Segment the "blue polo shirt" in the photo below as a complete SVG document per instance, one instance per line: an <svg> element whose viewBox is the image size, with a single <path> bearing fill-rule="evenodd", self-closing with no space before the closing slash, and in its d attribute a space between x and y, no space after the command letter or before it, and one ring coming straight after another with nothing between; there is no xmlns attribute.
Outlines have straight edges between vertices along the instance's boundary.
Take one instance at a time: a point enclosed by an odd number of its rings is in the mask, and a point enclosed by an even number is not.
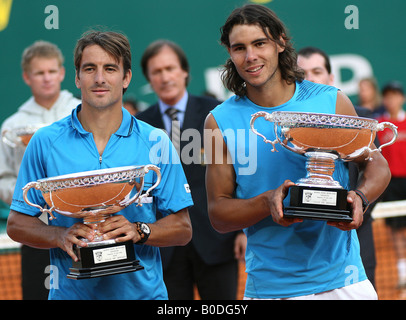
<svg viewBox="0 0 406 320"><path fill-rule="evenodd" d="M151 193L154 200L141 206L131 205L117 213L123 215L131 222L140 221L153 224L156 220L156 209L166 216L193 205L189 188L177 154L167 135L161 130L153 127L133 117L123 108L123 119L120 127L110 138L101 156L99 155L92 133L85 131L78 119L77 114L82 106L78 106L69 116L37 131L31 140L25 152L18 177L11 207L12 210L32 216L39 216L40 212L37 208L27 205L23 198L22 188L29 182L44 178L85 171L125 166L153 164L160 168L162 179L160 183ZM134 245L137 258L144 269L140 271L83 280L72 280L66 278L73 261L63 250L56 248L50 250L52 269L50 299L167 299L167 292L163 281L161 260L158 248L145 245ZM68 227L81 220L54 213L56 219L48 221L50 225ZM41 192L32 188L28 194L30 201L43 207L46 205ZM153 185L157 178L155 172L150 171L145 175L144 191Z"/></svg>

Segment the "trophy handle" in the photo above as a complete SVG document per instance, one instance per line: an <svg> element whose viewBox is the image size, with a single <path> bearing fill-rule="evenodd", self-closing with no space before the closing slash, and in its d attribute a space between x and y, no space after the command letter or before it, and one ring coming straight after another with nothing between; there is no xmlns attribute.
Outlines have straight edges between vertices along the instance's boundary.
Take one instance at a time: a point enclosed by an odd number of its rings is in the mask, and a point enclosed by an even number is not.
<svg viewBox="0 0 406 320"><path fill-rule="evenodd" d="M30 182L23 187L23 197L26 203L30 205L31 206L38 208L41 212L42 213L48 213L50 216L50 220L54 219L55 218L52 212L53 207L49 209L42 208L42 207L29 201L27 194L30 189L33 188L37 189L38 191L40 188L40 186L38 182Z"/></svg>
<svg viewBox="0 0 406 320"><path fill-rule="evenodd" d="M160 170L157 166L153 165L147 165L146 167L145 165L146 171L146 173L150 170L154 171L157 175L157 180L155 184L147 190L146 194L144 195L146 196L154 189L160 184L161 179L161 175Z"/></svg>
<svg viewBox="0 0 406 320"><path fill-rule="evenodd" d="M145 173L146 173L150 170L154 171L157 175L157 180L155 184L147 190L145 194L141 195L138 199L138 203L137 206L142 206L141 201L141 199L149 196L149 193L159 185L161 181L161 176L160 169L156 166L151 164L149 165L144 166Z"/></svg>
<svg viewBox="0 0 406 320"><path fill-rule="evenodd" d="M399 128L393 124L389 122L381 122L383 123L379 123L377 128L379 132L380 131L381 131L387 128L388 128L392 131L393 135L393 136L392 140L382 145L377 149L374 149L380 151L381 153L382 148L393 144L396 140L398 136L397 128Z"/></svg>
<svg viewBox="0 0 406 320"><path fill-rule="evenodd" d="M273 141L268 140L265 136L258 132L254 127L254 123L256 119L260 117L264 117L267 121L273 122L272 115L267 112L261 111L259 111L251 116L250 126L252 131L263 139L265 143L270 143L273 147L272 152L277 151L274 145L278 143L278 140L276 139Z"/></svg>
<svg viewBox="0 0 406 320"><path fill-rule="evenodd" d="M23 187L23 197L26 203L30 205L39 209L42 213L44 209L40 206L36 204L34 204L28 200L27 194L29 190L29 189L34 188L38 190L39 188L39 184L36 182L31 182L29 183Z"/></svg>
<svg viewBox="0 0 406 320"><path fill-rule="evenodd" d="M3 129L2 136L2 141L6 144L12 148L16 148L17 146L18 145L14 143L13 141L12 143L12 139L10 139L9 135L10 135L9 133L10 131L6 129L4 131Z"/></svg>
<svg viewBox="0 0 406 320"><path fill-rule="evenodd" d="M150 192L159 185L159 184L161 180L161 175L160 170L157 166L153 165L149 164L151 165L145 165L143 168L145 174L149 172L149 170L153 170L157 175L157 180L155 184L146 191L143 195L139 195L143 188L144 182L144 178L142 181L142 185L139 192L136 193L132 198L127 201L124 201L119 204L126 207L138 200L137 206L142 206L141 202L142 198L148 197Z"/></svg>

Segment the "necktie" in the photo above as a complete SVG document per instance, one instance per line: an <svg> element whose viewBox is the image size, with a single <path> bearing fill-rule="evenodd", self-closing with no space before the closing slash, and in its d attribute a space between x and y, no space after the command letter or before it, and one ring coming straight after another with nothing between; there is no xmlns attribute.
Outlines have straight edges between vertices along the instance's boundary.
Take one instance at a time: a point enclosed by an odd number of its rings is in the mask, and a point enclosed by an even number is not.
<svg viewBox="0 0 406 320"><path fill-rule="evenodd" d="M180 153L180 123L178 117L178 112L180 111L173 107L169 107L165 112L171 119L171 127L170 136L173 144L179 155Z"/></svg>

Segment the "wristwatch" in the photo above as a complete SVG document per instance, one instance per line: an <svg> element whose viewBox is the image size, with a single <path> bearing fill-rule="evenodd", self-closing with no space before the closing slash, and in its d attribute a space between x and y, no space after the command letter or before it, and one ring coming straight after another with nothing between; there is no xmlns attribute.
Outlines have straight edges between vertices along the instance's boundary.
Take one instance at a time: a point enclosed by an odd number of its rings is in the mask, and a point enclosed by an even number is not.
<svg viewBox="0 0 406 320"><path fill-rule="evenodd" d="M146 242L149 237L151 232L150 228L146 223L140 222L136 222L136 229L139 234L141 238L136 244L142 244Z"/></svg>

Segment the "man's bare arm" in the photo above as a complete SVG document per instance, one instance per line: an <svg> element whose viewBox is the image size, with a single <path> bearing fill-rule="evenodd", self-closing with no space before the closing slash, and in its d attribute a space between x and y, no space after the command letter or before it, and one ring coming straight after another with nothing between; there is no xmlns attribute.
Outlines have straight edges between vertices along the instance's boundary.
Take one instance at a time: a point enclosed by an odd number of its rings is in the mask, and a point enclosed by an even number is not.
<svg viewBox="0 0 406 320"><path fill-rule="evenodd" d="M186 245L191 240L192 234L192 228L188 210L189 209L185 208L177 212L164 217L153 223L148 223L151 232L149 237L145 244L158 247L175 246L179 246ZM105 222L101 223L99 229L104 235L104 239L114 239L118 242L131 240L136 244L141 238L136 229L136 224L129 222L123 215L115 215L108 218Z"/></svg>
<svg viewBox="0 0 406 320"><path fill-rule="evenodd" d="M84 247L88 244L80 239L85 238L92 242L94 236L93 228L82 223L78 223L69 228L46 225L40 219L11 210L9 215L7 227L7 232L11 239L26 245L37 248L45 249L56 248L58 247L66 251L76 262L77 258L73 250L73 244Z"/></svg>
<svg viewBox="0 0 406 320"><path fill-rule="evenodd" d="M286 226L302 220L298 219L284 219L282 202L288 192L289 187L293 185L293 182L287 181L278 188L274 190L270 190L250 199L237 199L233 197L236 184L236 180L233 165L227 162L227 157L228 151L221 133L213 116L210 113L205 122L205 153L208 164L206 170L206 185L208 200L208 209L211 222L214 228L219 232L228 232L240 230L250 226L271 215L274 221L282 225Z"/></svg>

